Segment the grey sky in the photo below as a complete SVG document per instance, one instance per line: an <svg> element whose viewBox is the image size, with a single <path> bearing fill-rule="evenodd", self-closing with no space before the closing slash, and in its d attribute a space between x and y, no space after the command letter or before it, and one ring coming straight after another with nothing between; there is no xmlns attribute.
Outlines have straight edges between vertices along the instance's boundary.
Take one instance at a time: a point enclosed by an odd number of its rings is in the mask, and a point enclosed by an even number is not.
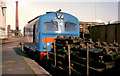
<svg viewBox="0 0 120 76"><path fill-rule="evenodd" d="M21 30L23 30L24 25L26 25L28 21L39 15L45 14L48 11L56 11L61 8L62 10L62 12L66 12L71 14L75 16L80 20L78 21L94 21L103 22L107 23L108 21L113 22L118 20L118 2L92 2L94 1L88 2L53 2L55 1L51 2L42 2L39 0L19 0L19 25ZM5 24L9 25L10 24L12 28L10 29L15 29L15 0L9 0L11 1L7 1L7 23Z"/></svg>

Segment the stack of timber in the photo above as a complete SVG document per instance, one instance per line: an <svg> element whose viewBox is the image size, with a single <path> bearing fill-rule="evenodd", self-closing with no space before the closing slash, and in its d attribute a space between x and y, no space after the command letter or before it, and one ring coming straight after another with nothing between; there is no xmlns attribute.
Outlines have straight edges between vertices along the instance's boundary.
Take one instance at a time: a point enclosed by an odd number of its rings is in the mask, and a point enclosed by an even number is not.
<svg viewBox="0 0 120 76"><path fill-rule="evenodd" d="M114 42L114 44L107 44L107 42L99 42L101 41L94 42L90 39L82 39L78 37L74 37L72 36L68 37L64 36L64 38L62 38L59 36L58 35L57 40L56 38L54 45L55 43L54 49L51 50L51 52L49 52L49 60L47 60L47 65L48 63L50 67L51 65L53 69L58 71L61 70L62 70L62 73L64 73L68 75L69 69L69 67L71 70L71 75L78 75L85 76L87 73L87 45L89 48L89 75L92 76L96 76L100 75L107 70L113 69L116 65L117 60L119 60L120 58L119 53L120 55L120 45L118 43ZM71 67L70 67L69 66L69 59L68 50L68 46L70 46L70 63ZM118 63L117 63L118 65L120 64Z"/></svg>

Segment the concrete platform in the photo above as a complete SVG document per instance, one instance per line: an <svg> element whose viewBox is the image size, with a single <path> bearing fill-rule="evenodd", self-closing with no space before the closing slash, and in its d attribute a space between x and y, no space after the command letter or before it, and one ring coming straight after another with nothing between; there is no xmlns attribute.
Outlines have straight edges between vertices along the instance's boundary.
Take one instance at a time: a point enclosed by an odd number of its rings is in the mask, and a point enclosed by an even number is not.
<svg viewBox="0 0 120 76"><path fill-rule="evenodd" d="M31 59L22 51L21 50L18 46L20 44L17 42L13 42L11 43L3 44L2 47L2 76L50 76L50 74L43 68L33 60Z"/></svg>
<svg viewBox="0 0 120 76"><path fill-rule="evenodd" d="M1 40L2 44L4 44L12 42L15 42L20 39L14 38L8 38L10 39Z"/></svg>

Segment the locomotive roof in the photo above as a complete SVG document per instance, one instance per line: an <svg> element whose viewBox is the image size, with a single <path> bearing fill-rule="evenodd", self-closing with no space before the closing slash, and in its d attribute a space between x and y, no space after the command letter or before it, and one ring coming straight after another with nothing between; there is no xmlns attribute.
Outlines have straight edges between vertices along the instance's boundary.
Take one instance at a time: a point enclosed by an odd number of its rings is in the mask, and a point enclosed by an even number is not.
<svg viewBox="0 0 120 76"><path fill-rule="evenodd" d="M58 11L54 12L50 11L48 12L46 12L46 14L51 13L58 13L56 12L60 13L59 12L61 13L68 14L72 16L71 14L63 12ZM46 15L44 14L42 15L40 15L36 17L29 21L27 22L30 23L41 16Z"/></svg>
<svg viewBox="0 0 120 76"><path fill-rule="evenodd" d="M29 23L33 21L43 15L39 15L41 16L38 16L27 22ZM56 13L54 12L48 11L50 12L46 12L46 14L51 13Z"/></svg>
<svg viewBox="0 0 120 76"><path fill-rule="evenodd" d="M33 19L27 22L29 23L33 21L43 15L39 15L41 16L38 16Z"/></svg>

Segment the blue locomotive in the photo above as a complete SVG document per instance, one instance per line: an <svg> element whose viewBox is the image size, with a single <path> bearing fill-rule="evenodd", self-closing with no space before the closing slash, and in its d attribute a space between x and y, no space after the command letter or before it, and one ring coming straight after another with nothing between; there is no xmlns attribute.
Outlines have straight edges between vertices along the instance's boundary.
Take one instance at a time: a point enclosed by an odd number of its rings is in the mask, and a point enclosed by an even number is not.
<svg viewBox="0 0 120 76"><path fill-rule="evenodd" d="M77 18L76 17L64 12L56 11L58 12L48 12L45 14L37 17L29 21L27 25L25 25L24 30L24 47L30 49L28 50L33 52L31 53L37 53L35 52L39 53L41 59L42 61L43 56L46 55L46 47L48 51L51 51L51 48L53 48L52 43L54 42L54 38L55 40L59 34L60 37L63 37L64 35L68 37L68 36L72 35L74 37L78 36L79 38L79 22ZM47 43L47 47L46 45Z"/></svg>

